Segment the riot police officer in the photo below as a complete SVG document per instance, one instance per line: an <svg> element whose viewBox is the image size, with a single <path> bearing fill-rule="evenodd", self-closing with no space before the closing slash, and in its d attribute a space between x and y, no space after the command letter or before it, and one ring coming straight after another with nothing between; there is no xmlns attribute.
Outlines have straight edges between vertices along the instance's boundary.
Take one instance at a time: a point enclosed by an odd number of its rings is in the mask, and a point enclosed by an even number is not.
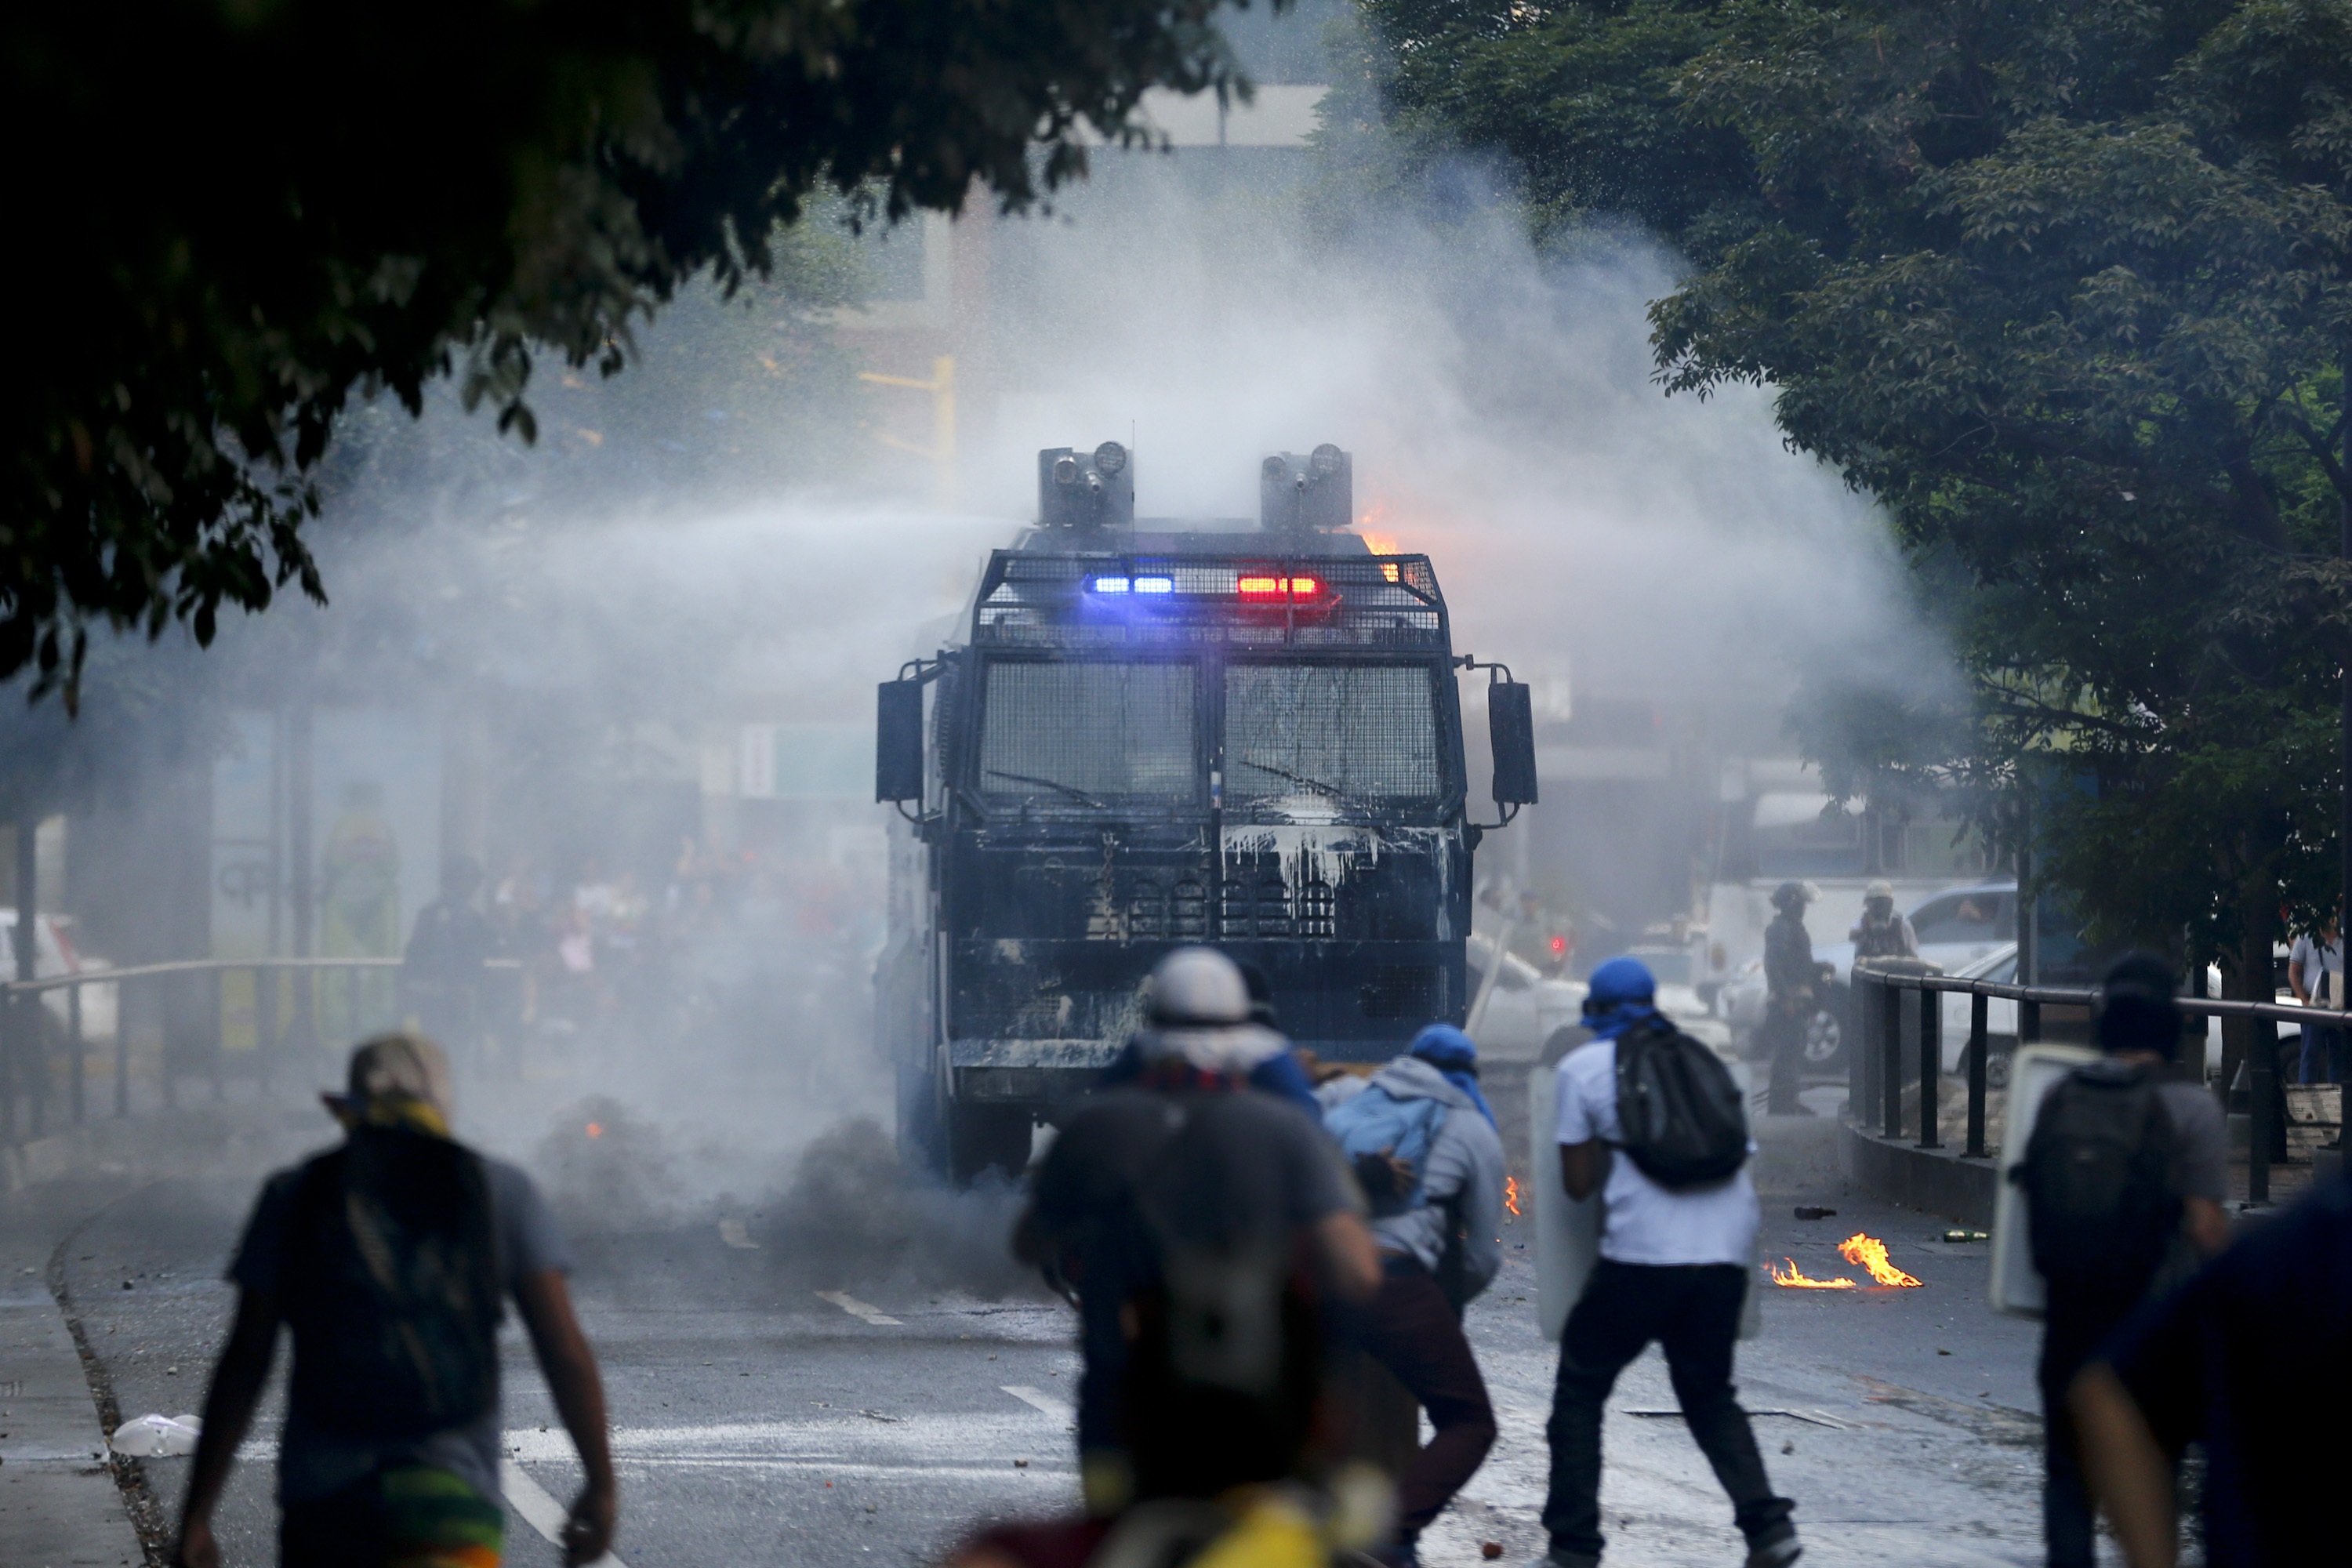
<svg viewBox="0 0 2352 1568"><path fill-rule="evenodd" d="M1766 929L1763 963L1767 990L1764 1026L1770 1062L1768 1114L1806 1114L1797 1100L1805 1027L1816 1010L1816 988L1820 978L1803 917L1804 907L1817 895L1807 884L1790 880L1780 885L1771 895L1777 913Z"/></svg>
<svg viewBox="0 0 2352 1568"><path fill-rule="evenodd" d="M1916 934L1906 916L1895 911L1892 885L1884 879L1871 881L1865 889L1863 916L1850 931L1850 939L1854 944L1856 961L1877 958L1916 958L1919 955Z"/></svg>

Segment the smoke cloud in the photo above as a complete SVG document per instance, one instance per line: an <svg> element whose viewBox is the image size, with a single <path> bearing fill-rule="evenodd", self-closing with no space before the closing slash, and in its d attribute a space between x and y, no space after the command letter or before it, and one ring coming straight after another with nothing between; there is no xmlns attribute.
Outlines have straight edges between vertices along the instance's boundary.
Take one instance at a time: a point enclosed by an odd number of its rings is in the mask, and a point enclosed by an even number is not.
<svg viewBox="0 0 2352 1568"><path fill-rule="evenodd" d="M1508 203L1470 191L1444 205L1203 174L1184 159L1106 153L1097 180L1043 217L988 220L984 300L969 300L958 508L928 505L929 472L870 438L880 417L813 308L698 299L645 332L645 363L608 388L549 377L537 449L499 441L443 395L418 424L377 409L356 424L320 539L334 605L284 607L223 637L241 701L271 707L324 670L386 702L491 714L498 787L514 805L485 827L491 892L547 914L623 880L614 802L690 796L733 763L719 738L749 721L869 725L873 683L948 638L985 554L1033 516L1035 449L1133 438L1141 514L1254 517L1258 458L1332 440L1352 451L1365 530L1435 558L1460 647L1589 694L1685 705L1750 736L1775 736L1800 662L1920 647L1881 521L1828 469L1784 450L1763 392L1667 399L1654 382L1643 308L1673 285L1675 260L1631 234L1592 234L1563 252L1538 253ZM462 1120L470 1136L532 1162L582 1226L614 1229L739 1219L751 1237L1002 1291L1019 1282L1001 1253L1012 1194L925 1195L888 1151L889 1074L871 1044L870 967L882 938L881 806L783 812L761 855L705 874L715 847L645 827L627 889L662 950L658 989L603 998L470 1079ZM1937 668L1930 647L1898 678Z"/></svg>

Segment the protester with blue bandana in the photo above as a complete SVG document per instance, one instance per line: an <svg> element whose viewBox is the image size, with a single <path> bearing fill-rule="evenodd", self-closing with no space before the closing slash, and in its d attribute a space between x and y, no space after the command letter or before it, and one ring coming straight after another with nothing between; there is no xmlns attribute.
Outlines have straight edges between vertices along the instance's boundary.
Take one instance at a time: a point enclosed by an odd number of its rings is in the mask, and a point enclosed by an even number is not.
<svg viewBox="0 0 2352 1568"><path fill-rule="evenodd" d="M1369 1443L1376 1452L1398 1447L1412 1454L1397 1477L1398 1535L1380 1555L1391 1565L1415 1563L1417 1537L1475 1472L1495 1439L1496 1427L1481 1373L1461 1327L1460 1312L1498 1273L1505 1160L1493 1113L1477 1084L1477 1050L1466 1034L1448 1024L1432 1024L1368 1080L1345 1077L1325 1085L1326 1124L1351 1157L1372 1205L1371 1226L1383 1263L1383 1284L1364 1316L1364 1348L1425 1410L1434 1430L1430 1444L1412 1453L1418 1423L1396 1443Z"/></svg>
<svg viewBox="0 0 2352 1568"><path fill-rule="evenodd" d="M1801 1555L1790 1500L1773 1494L1749 1424L1731 1385L1733 1354L1759 1218L1758 1200L1748 1169L1704 1185L1669 1188L1651 1179L1622 1150L1616 1074L1620 1041L1638 1029L1673 1029L1655 1007L1654 976L1630 955L1604 962L1591 974L1583 1020L1592 1038L1570 1050L1557 1068L1557 1135L1566 1193L1579 1202L1600 1191L1603 1208L1601 1257L1566 1324L1548 1438L1552 1452L1549 1492L1542 1518L1551 1550L1530 1568L1598 1568L1603 1545L1599 1508L1603 1409L1619 1373L1654 1340L1660 1343L1685 1423L1735 1506L1735 1521L1748 1542L1748 1568L1786 1568Z"/></svg>

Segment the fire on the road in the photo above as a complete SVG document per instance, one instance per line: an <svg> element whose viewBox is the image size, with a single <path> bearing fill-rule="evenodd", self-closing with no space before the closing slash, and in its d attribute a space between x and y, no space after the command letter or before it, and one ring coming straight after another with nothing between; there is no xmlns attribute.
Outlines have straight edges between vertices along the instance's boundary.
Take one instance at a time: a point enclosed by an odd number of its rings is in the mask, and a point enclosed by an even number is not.
<svg viewBox="0 0 2352 1568"><path fill-rule="evenodd" d="M1856 1288L1853 1281L1845 1279L1820 1279L1805 1276L1790 1258L1784 1258L1785 1269L1767 1267L1770 1277L1777 1285L1786 1288L1814 1289L1851 1289Z"/></svg>
<svg viewBox="0 0 2352 1568"><path fill-rule="evenodd" d="M1507 1177L1504 1197L1505 1205L1509 1215L1515 1218L1519 1216L1521 1213L1518 1199L1519 1188L1515 1177Z"/></svg>
<svg viewBox="0 0 2352 1568"><path fill-rule="evenodd" d="M1839 1245L1840 1255L1850 1264L1864 1269L1877 1286L1916 1289L1923 1282L1890 1264L1885 1244L1859 1231ZM1820 1279L1806 1277L1790 1258L1784 1258L1785 1270L1766 1266L1774 1284L1786 1288L1817 1289L1856 1289L1855 1282L1847 1279Z"/></svg>
<svg viewBox="0 0 2352 1568"><path fill-rule="evenodd" d="M1877 1285L1902 1288L1917 1288L1923 1281L1891 1265L1885 1243L1860 1231L1838 1245L1840 1253L1849 1263L1865 1269Z"/></svg>

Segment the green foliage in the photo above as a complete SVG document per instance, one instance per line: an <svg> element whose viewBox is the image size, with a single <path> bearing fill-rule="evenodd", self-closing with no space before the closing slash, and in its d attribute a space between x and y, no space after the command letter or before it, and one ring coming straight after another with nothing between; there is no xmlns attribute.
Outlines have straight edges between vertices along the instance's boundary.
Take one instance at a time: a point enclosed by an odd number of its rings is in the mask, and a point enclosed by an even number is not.
<svg viewBox="0 0 2352 1568"><path fill-rule="evenodd" d="M1712 232L1742 228L1757 204L1748 157L1738 136L1692 112L1674 92L1680 70L1720 35L1716 7L1700 0L1630 0L1557 6L1433 0L1365 0L1365 8L1389 47L1384 93L1396 126L1437 144L1500 150L1513 160L1538 234L1550 235L1589 218L1633 219L1687 247Z"/></svg>
<svg viewBox="0 0 2352 1568"><path fill-rule="evenodd" d="M534 434L528 388L537 345L610 374L629 357L632 325L706 272L730 291L776 265L775 235L830 187L886 217L958 207L976 183L1019 207L1082 172L1088 132L1120 138L1144 89L1240 87L1207 0L565 0L538 5L383 5L374 0L220 0L215 4L21 7L5 22L5 100L21 162L15 188L20 303L6 393L14 462L0 504L0 678L33 664L51 681L78 669L92 620L160 630L176 616L209 642L223 604L257 610L289 583L324 594L300 531L319 505L310 479L350 400L388 393L414 413L430 384L455 371L467 404L495 407L499 429Z"/></svg>
<svg viewBox="0 0 2352 1568"><path fill-rule="evenodd" d="M1691 11L1690 29L1627 82L1628 106L1552 89L1639 33L1633 9L1545 12L1538 25L1444 36L1467 69L1487 69L1478 110L1445 116L1465 136L1562 160L1529 184L1601 202L1610 189L1586 153L1627 122L1624 202L1685 246L1696 269L1652 315L1668 386L1702 395L1729 382L1769 384L1788 436L1882 500L1976 691L1972 705L1908 711L1860 681L1814 689L1799 721L1851 777L1929 773L1971 788L1988 822L2011 822L2021 779L2038 779L2045 873L2077 894L2099 934L2223 947L2266 929L2279 889L2308 916L2332 881L2336 676L2346 656L2346 574L2336 563L2344 358L2352 346L2352 8L2336 0L2095 0L2085 5L1984 7L1946 0L1738 0ZM1656 153L1657 126L1701 127L1731 145L1693 174ZM1444 73L1426 58L1399 68L1409 112L1424 112L1416 83Z"/></svg>

